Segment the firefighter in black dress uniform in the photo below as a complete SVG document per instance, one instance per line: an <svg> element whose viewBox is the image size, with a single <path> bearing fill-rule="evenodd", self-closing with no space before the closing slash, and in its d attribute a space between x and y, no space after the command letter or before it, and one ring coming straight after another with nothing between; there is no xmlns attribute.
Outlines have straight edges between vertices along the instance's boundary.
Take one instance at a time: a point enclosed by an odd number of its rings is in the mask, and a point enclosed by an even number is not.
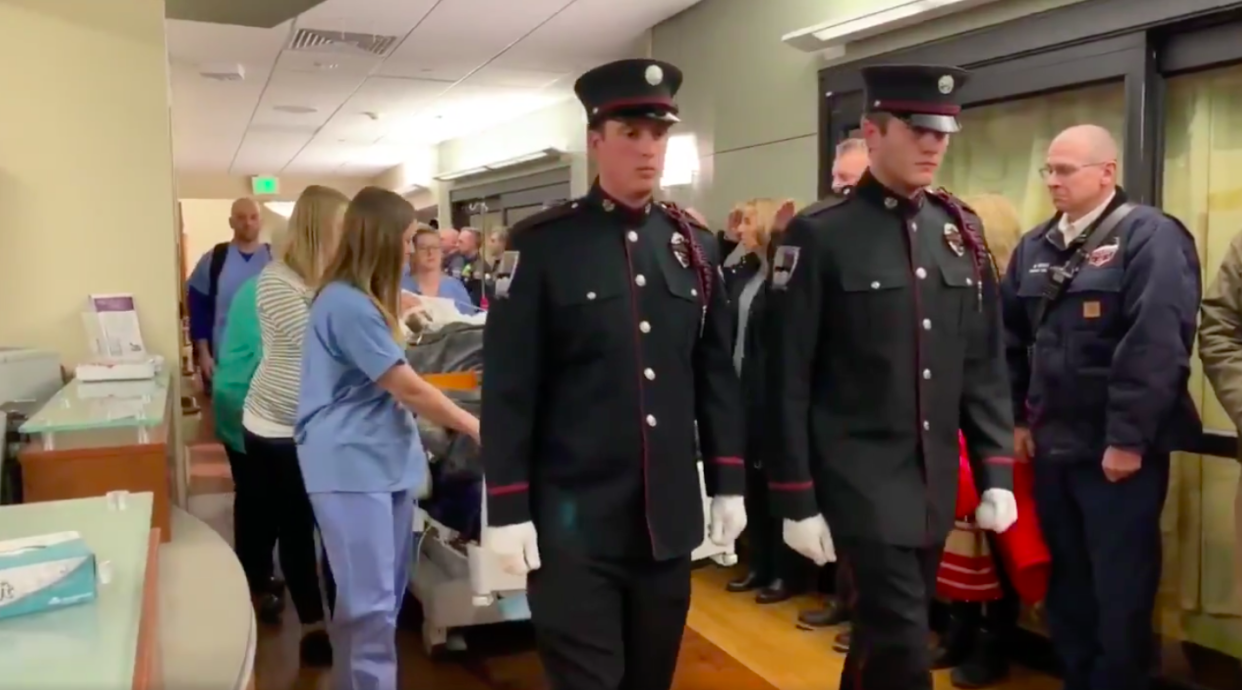
<svg viewBox="0 0 1242 690"><path fill-rule="evenodd" d="M721 282L714 236L679 209L651 200L662 170L668 128L677 120L673 97L683 79L678 68L664 62L634 59L610 63L584 74L574 87L589 116L588 142L600 175L587 196L529 217L513 227L496 273L495 292L485 330L482 451L488 494L484 545L501 555L506 571L528 574L528 596L542 661L552 690L667 690L671 684L690 601L690 557L705 535L696 447L701 450L707 492L712 496L709 537L719 544L730 544L745 526L741 394L731 357L732 319Z"/></svg>
<svg viewBox="0 0 1242 690"><path fill-rule="evenodd" d="M833 557L834 545L853 572L856 591L852 640L840 686L857 690L930 690L928 612L943 544L953 524L959 462L958 429L963 430L981 499L979 525L1003 532L1016 521L1017 509L1012 490L1013 424L1003 346L996 271L983 240L979 219L954 196L928 189L958 122L957 93L968 74L954 67L888 66L864 69L868 108L861 127L871 153L870 167L849 197L810 206L791 222L773 263L788 277L774 273L771 297L774 310L772 381L780 447L769 470L774 500L784 519L784 538L791 547L821 564Z"/></svg>

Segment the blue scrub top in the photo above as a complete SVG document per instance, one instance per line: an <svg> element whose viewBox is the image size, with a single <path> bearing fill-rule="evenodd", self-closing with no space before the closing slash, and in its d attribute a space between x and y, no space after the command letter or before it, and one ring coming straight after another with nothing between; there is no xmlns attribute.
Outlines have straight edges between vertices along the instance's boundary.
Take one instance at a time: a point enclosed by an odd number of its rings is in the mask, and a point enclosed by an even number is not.
<svg viewBox="0 0 1242 690"><path fill-rule="evenodd" d="M337 282L325 286L312 304L303 352L301 386L295 430L300 465L308 493L349 492L379 493L421 489L426 480L427 462L413 415L375 382L393 367L405 362L405 355L380 312L364 293L349 285Z"/></svg>
<svg viewBox="0 0 1242 690"><path fill-rule="evenodd" d="M481 310L474 305L471 297L466 287L459 279L446 275L441 275L438 294L430 296L451 299L459 312L468 316ZM413 277L407 268L403 273L401 284L402 289L417 295L422 294L417 281Z"/></svg>

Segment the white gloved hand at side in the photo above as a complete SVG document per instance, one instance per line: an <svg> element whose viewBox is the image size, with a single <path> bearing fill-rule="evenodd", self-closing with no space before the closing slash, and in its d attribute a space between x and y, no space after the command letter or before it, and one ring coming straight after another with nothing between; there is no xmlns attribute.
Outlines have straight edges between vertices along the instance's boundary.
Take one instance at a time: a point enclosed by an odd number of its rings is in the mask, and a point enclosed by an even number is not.
<svg viewBox="0 0 1242 690"><path fill-rule="evenodd" d="M503 570L512 575L521 576L539 568L541 564L537 541L537 533L532 521L499 527L488 527L483 531L483 547L492 551L500 557Z"/></svg>
<svg viewBox="0 0 1242 690"><path fill-rule="evenodd" d="M1017 521L1018 513L1015 496L1011 491L1004 489L988 489L980 496L980 503L976 510L976 525L982 529L1002 533L1009 529Z"/></svg>
<svg viewBox="0 0 1242 690"><path fill-rule="evenodd" d="M709 538L712 542L720 546L728 546L734 543L740 536L747 524L747 518L743 496L716 496L711 499L710 508Z"/></svg>
<svg viewBox="0 0 1242 690"><path fill-rule="evenodd" d="M783 540L792 549L820 566L836 560L835 550L829 527L822 515L817 515L813 517L797 521L787 519L783 521Z"/></svg>

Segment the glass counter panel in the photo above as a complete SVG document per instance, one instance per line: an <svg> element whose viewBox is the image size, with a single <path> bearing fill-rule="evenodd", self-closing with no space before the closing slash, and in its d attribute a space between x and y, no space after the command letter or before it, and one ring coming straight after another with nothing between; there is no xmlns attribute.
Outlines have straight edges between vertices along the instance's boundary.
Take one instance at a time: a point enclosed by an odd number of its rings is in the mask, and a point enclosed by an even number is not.
<svg viewBox="0 0 1242 690"><path fill-rule="evenodd" d="M22 433L40 436L44 450L111 446L147 443L163 440L152 438L152 431L165 423L169 390L169 375L162 371L155 379L144 381L98 382L85 383L75 380L64 387L19 429Z"/></svg>
<svg viewBox="0 0 1242 690"><path fill-rule="evenodd" d="M0 507L0 541L64 531L78 531L94 552L99 562L109 562L112 578L108 584L100 586L96 602L28 616L0 620L0 686L8 688L131 688L143 602L143 593L153 505L152 495L146 494L127 494L123 511L110 509L108 499L104 497Z"/></svg>

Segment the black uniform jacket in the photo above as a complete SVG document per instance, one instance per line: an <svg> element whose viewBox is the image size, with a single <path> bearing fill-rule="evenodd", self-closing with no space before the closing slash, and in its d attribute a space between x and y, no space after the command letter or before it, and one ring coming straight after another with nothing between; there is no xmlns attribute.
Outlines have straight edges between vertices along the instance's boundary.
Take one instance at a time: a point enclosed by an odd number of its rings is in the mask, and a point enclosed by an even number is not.
<svg viewBox="0 0 1242 690"><path fill-rule="evenodd" d="M958 430L964 432L977 488L1012 488L1012 411L1003 347L997 276L976 215L946 192L922 193L915 201L894 194L868 173L848 198L813 205L791 220L775 258L770 298L772 325L771 383L779 449L769 469L775 504L782 517L798 520L822 511L836 537L869 540L908 547L935 546L944 540L953 523L959 463Z"/></svg>
<svg viewBox="0 0 1242 690"><path fill-rule="evenodd" d="M1152 207L1138 205L1117 225L1114 236L1093 251L1036 328L1033 322L1052 268L1064 265L1085 242L1091 231L1127 199L1120 189L1095 222L1067 247L1054 219L1024 236L1011 259L1002 287L1015 420L1031 428L1040 462L1099 462L1108 445L1142 454L1158 454L1189 446L1203 429L1187 387L1201 293L1201 270L1193 236L1179 221Z"/></svg>
<svg viewBox="0 0 1242 690"><path fill-rule="evenodd" d="M488 525L506 525L534 519L542 543L581 549L600 557L684 557L702 542L705 534L696 451L696 422L709 495L741 495L744 491L740 387L731 362L732 320L723 288L714 238L672 205L651 204L635 211L610 198L597 186L585 197L527 218L511 230L509 250L502 259L485 331L482 452L488 486ZM506 264L516 266L506 278Z"/></svg>

